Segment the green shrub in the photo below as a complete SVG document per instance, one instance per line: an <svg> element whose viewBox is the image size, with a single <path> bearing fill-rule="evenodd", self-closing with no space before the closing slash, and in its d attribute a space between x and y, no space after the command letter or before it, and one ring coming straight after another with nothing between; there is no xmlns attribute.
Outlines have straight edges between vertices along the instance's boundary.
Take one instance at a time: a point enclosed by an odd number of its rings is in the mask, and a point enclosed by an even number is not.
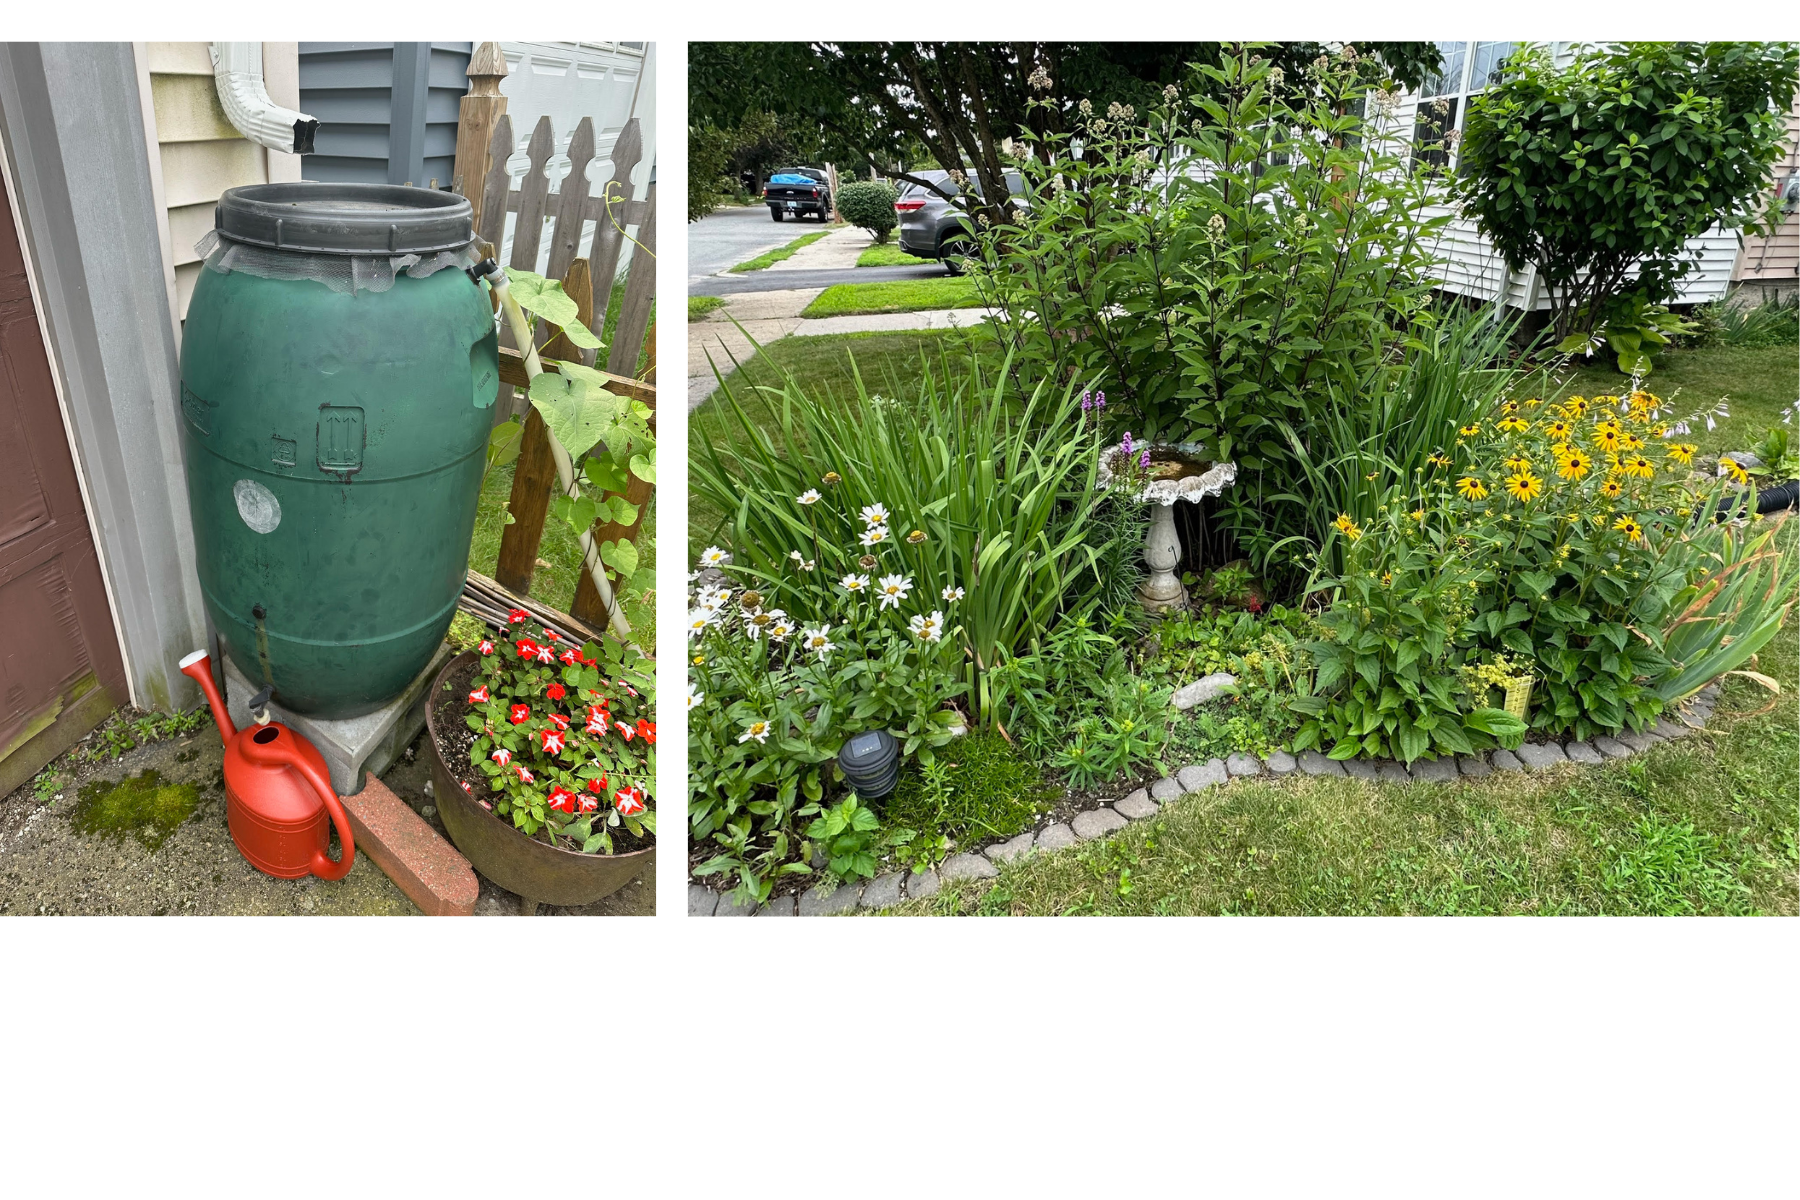
<svg viewBox="0 0 1800 1200"><path fill-rule="evenodd" d="M1558 67L1548 47L1533 47L1512 56L1500 83L1471 100L1460 155L1458 199L1514 270L1534 263L1553 304L1557 338L1592 332L1621 290L1639 291L1649 303L1672 299L1677 282L1697 265L1685 243L1714 224L1772 228L1782 214L1767 202L1769 172L1786 146L1785 119L1794 95L1800 47L1780 42L1622 42L1584 46L1570 66Z"/></svg>
<svg viewBox="0 0 1800 1200"><path fill-rule="evenodd" d="M885 244L898 221L894 206L898 198L898 192L891 184L880 181L858 181L840 184L836 197L836 204L839 214L848 222L871 232L877 244Z"/></svg>
<svg viewBox="0 0 1800 1200"><path fill-rule="evenodd" d="M1029 193L1029 208L984 233L977 284L1009 318L1000 328L1030 372L1051 379L1082 378L1106 390L1110 415L1141 435L1195 438L1239 467L1238 483L1218 501L1233 531L1260 570L1286 537L1320 538L1298 493L1298 452L1325 459L1337 452L1320 445L1320 427L1348 397L1357 397L1430 318L1434 236L1447 218L1430 209L1432 170L1407 171L1400 141L1381 138L1359 118L1365 86L1342 60L1326 60L1311 88L1276 79L1270 61L1246 50L1202 71L1187 95L1171 84L1165 105L1141 117L1123 106L1085 113L1067 135L1027 135L1013 157Z"/></svg>

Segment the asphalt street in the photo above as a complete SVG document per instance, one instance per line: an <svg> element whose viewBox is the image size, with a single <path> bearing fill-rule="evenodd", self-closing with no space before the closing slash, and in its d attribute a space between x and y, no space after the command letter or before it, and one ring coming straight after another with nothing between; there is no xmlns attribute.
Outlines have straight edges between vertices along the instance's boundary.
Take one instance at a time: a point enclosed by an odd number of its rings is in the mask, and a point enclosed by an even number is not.
<svg viewBox="0 0 1800 1200"><path fill-rule="evenodd" d="M725 295L806 287L824 287L840 283L872 282L942 277L946 274L940 265L796 272L766 270L725 276L716 274L822 227L815 221L772 221L763 205L748 208L726 208L687 226L690 295Z"/></svg>

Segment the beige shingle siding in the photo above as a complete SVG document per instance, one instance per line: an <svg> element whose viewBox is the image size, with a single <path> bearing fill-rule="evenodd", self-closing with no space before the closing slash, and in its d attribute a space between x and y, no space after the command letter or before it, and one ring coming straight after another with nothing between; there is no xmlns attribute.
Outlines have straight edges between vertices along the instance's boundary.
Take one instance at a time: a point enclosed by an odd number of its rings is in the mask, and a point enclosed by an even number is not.
<svg viewBox="0 0 1800 1200"><path fill-rule="evenodd" d="M202 263L192 247L212 226L218 196L231 187L271 181L271 152L243 137L230 123L217 96L208 42L150 42L145 45L155 123L157 147L176 286L177 322L183 319ZM297 56L296 43L264 43L265 72L272 96L278 103L297 104L297 65L286 60ZM290 173L282 162L275 167L277 178L298 178L297 164ZM280 89L295 93L290 96L279 95Z"/></svg>
<svg viewBox="0 0 1800 1200"><path fill-rule="evenodd" d="M1772 238L1746 236L1732 278L1738 282L1794 283L1800 275L1800 210L1789 214ZM1789 134L1787 152L1775 169L1770 190L1781 184L1792 171L1800 170L1800 96L1797 96L1787 124Z"/></svg>

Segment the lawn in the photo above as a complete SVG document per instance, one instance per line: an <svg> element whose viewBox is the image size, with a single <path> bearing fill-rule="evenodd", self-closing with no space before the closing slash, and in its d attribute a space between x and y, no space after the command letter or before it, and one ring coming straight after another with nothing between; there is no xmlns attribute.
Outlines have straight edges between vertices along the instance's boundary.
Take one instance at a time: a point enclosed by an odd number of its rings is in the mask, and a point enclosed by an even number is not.
<svg viewBox="0 0 1800 1200"><path fill-rule="evenodd" d="M899 396L916 390L928 363L936 373L966 370L967 355L976 351L990 368L998 365L1001 355L985 328L863 333L785 338L771 344L759 355L728 371L726 381L757 424L769 426L772 413L754 387L775 385L785 371L803 381L809 397L838 404L855 394L853 366L871 390ZM715 397L693 412L689 420L690 444L731 438L732 428L729 409ZM696 551L707 544L722 515L695 496L689 499L689 542Z"/></svg>
<svg viewBox="0 0 1800 1200"><path fill-rule="evenodd" d="M687 301L687 314L689 322L703 319L706 315L723 306L724 298L716 296L688 296Z"/></svg>
<svg viewBox="0 0 1800 1200"><path fill-rule="evenodd" d="M883 267L925 265L937 260L916 257L901 250L897 244L890 243L872 246L861 254L856 263L856 267Z"/></svg>
<svg viewBox="0 0 1800 1200"><path fill-rule="evenodd" d="M1730 416L1713 434L1697 428L1693 439L1707 451L1747 449L1759 441L1770 426L1779 422L1782 409L1792 406L1800 395L1800 360L1794 345L1768 348L1740 348L1726 346L1671 352L1645 381L1645 388L1667 401L1673 412L1680 415L1711 404L1720 396L1731 397ZM1629 377L1620 374L1611 364L1599 359L1580 369L1555 396L1619 394L1629 390Z"/></svg>
<svg viewBox="0 0 1800 1200"><path fill-rule="evenodd" d="M836 285L827 288L800 314L807 319L850 315L892 313L982 307L982 302L971 280L965 277L940 278Z"/></svg>
<svg viewBox="0 0 1800 1200"><path fill-rule="evenodd" d="M1552 914L1800 913L1795 874L1800 870L1800 640L1793 615L1753 667L1782 684L1779 698L1745 678L1728 678L1709 730L1624 762L1463 784L1396 787L1322 778L1250 781L1185 799L1103 841L1001 867L997 880L949 885L934 899L907 903L896 911L915 914L1026 915L1509 913ZM1796 392L1795 351L1724 349L1673 352L1651 381L1658 394L1701 406L1721 393L1734 396L1733 418L1711 434L1698 428L1691 439L1710 452L1756 440ZM1589 370L1573 379L1566 392L1609 393L1624 387L1617 373ZM1791 552L1800 529L1798 521L1783 536Z"/></svg>
<svg viewBox="0 0 1800 1200"><path fill-rule="evenodd" d="M819 240L842 225L833 226L798 237L785 245L733 266L730 271L734 273L745 273L764 269L776 263L790 258L801 249Z"/></svg>
<svg viewBox="0 0 1800 1200"><path fill-rule="evenodd" d="M581 553L576 534L564 523L553 518L546 520L530 594L541 602L566 612L572 605L581 568ZM491 472L483 488L470 550L470 569L491 576L495 573L514 469L508 465ZM656 641L654 605L654 559L656 510L653 499L647 510L638 543L642 565L633 587L626 589L623 599L625 615L646 654L654 654Z"/></svg>

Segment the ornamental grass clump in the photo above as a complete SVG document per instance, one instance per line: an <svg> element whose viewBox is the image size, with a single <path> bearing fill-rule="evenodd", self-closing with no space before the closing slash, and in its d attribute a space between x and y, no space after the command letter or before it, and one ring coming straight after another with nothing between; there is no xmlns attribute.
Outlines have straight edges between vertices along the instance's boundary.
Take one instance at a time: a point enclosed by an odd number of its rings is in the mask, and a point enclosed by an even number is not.
<svg viewBox="0 0 1800 1200"><path fill-rule="evenodd" d="M561 848L597 855L636 848L622 836L648 843L655 833L654 789L656 731L653 682L635 648L610 641L575 646L517 608L510 613L507 637L481 640L464 722L477 735L468 755L472 768L488 778L491 797L477 799L520 831Z"/></svg>

